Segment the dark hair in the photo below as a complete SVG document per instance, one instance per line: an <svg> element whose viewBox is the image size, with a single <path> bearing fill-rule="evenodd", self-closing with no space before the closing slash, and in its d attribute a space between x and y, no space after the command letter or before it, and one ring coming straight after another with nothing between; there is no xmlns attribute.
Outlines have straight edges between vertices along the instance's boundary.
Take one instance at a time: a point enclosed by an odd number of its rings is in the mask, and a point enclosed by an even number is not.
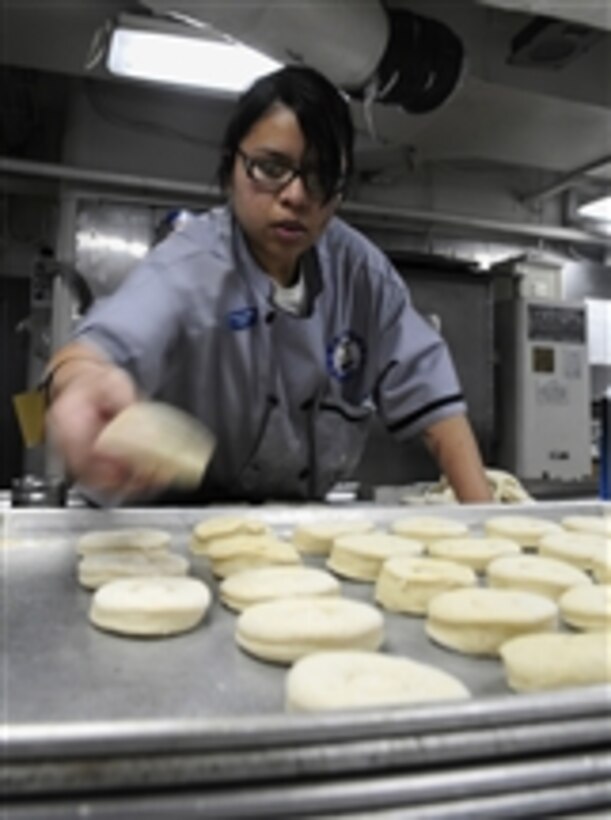
<svg viewBox="0 0 611 820"><path fill-rule="evenodd" d="M306 152L314 157L326 198L330 199L336 192L343 179L348 180L353 170L354 128L347 102L333 84L315 69L301 66L288 66L265 76L256 81L238 100L237 107L225 131L220 162L218 169L218 179L222 187L226 187L230 179L237 151L243 138L274 103L280 102L294 112L306 141Z"/></svg>

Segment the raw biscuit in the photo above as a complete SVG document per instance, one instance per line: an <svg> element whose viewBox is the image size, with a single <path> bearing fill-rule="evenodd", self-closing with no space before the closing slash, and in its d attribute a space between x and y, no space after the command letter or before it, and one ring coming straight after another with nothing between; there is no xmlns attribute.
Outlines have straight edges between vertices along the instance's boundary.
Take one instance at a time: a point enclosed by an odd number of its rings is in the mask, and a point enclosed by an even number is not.
<svg viewBox="0 0 611 820"><path fill-rule="evenodd" d="M241 611L252 605L280 598L291 598L307 596L330 596L339 595L341 591L339 582L329 573L320 569L301 566L272 566L247 570L231 575L222 582L219 589L221 599L225 605L234 610Z"/></svg>
<svg viewBox="0 0 611 820"><path fill-rule="evenodd" d="M563 527L572 531L581 532L604 536L611 539L611 515L604 516L584 515L573 515L564 517L561 522Z"/></svg>
<svg viewBox="0 0 611 820"><path fill-rule="evenodd" d="M428 545L428 553L433 557L455 562L468 566L477 572L483 572L491 561L503 555L515 555L521 553L521 548L516 542L508 538L477 536L470 536L466 538L440 539Z"/></svg>
<svg viewBox="0 0 611 820"><path fill-rule="evenodd" d="M463 537L469 535L469 528L464 523L448 518L437 516L411 516L398 519L392 522L390 526L391 532L402 537L411 538L422 542L427 545L436 540L443 538Z"/></svg>
<svg viewBox="0 0 611 820"><path fill-rule="evenodd" d="M591 570L598 561L600 556L607 550L611 553L611 540L598 535L575 531L549 534L544 536L539 543L538 551L541 556L549 557L564 561L584 570Z"/></svg>
<svg viewBox="0 0 611 820"><path fill-rule="evenodd" d="M167 550L171 543L171 534L164 530L152 528L138 528L128 528L90 531L80 537L76 544L76 553L82 556L99 552L106 552L111 550L156 551Z"/></svg>
<svg viewBox="0 0 611 820"><path fill-rule="evenodd" d="M563 531L560 525L547 519L534 516L522 515L505 515L489 518L484 523L485 533L491 537L499 537L512 539L525 548L536 548L544 535L551 533L559 533Z"/></svg>
<svg viewBox="0 0 611 820"><path fill-rule="evenodd" d="M121 578L156 576L182 576L187 575L189 568L189 563L186 558L175 553L163 551L143 551L127 550L122 552L114 551L92 553L83 557L79 562L77 572L79 583L87 589L96 589L110 581Z"/></svg>
<svg viewBox="0 0 611 820"><path fill-rule="evenodd" d="M240 535L271 535L271 531L268 525L261 521L252 518L233 516L213 516L199 522L194 528L190 548L193 553L199 555L205 555L209 544L214 541Z"/></svg>
<svg viewBox="0 0 611 820"><path fill-rule="evenodd" d="M611 629L611 585L595 585L588 587L581 586L569 589L559 598L560 615L565 622L576 629L588 631Z"/></svg>
<svg viewBox="0 0 611 820"><path fill-rule="evenodd" d="M501 557L492 562L488 567L487 574L488 583L491 588L515 589L538 594L557 600L566 590L579 585L591 585L592 581L583 571L567 563L558 560L537 555L522 555Z"/></svg>
<svg viewBox="0 0 611 820"><path fill-rule="evenodd" d="M517 591L470 588L444 592L434 598L429 605L426 626L426 631L430 638L441 645L466 654L494 656L505 641L518 635L553 630L557 622L557 605L549 599L532 593Z"/></svg>
<svg viewBox="0 0 611 820"><path fill-rule="evenodd" d="M342 520L320 520L301 524L295 527L292 538L293 542L301 553L328 556L330 552L335 539L346 534L367 532L373 529L373 523L366 519L356 519Z"/></svg>
<svg viewBox="0 0 611 820"><path fill-rule="evenodd" d="M239 535L229 538L223 538L209 543L207 549L207 556L210 560L213 573L218 577L225 578L233 574L244 570L273 565L297 565L301 563L301 557L295 546L272 535Z"/></svg>
<svg viewBox="0 0 611 820"><path fill-rule="evenodd" d="M475 573L471 568L457 563L428 557L410 557L396 556L384 562L375 587L375 600L387 610L416 615L424 615L431 600L439 593L462 587L476 586L477 580Z"/></svg>
<svg viewBox="0 0 611 820"><path fill-rule="evenodd" d="M421 542L382 532L375 531L371 533L342 535L334 540L330 555L327 561L327 567L340 576L355 580L366 581L375 581L385 560L396 555L418 556L423 552L423 546Z"/></svg>
<svg viewBox="0 0 611 820"><path fill-rule="evenodd" d="M384 638L384 623L382 614L374 607L368 604L338 597L330 598L305 597L292 599L281 599L248 607L237 619L236 630L236 640L239 646L247 652L264 660L279 663L290 663L307 654L322 650L356 649L375 650L382 645Z"/></svg>
<svg viewBox="0 0 611 820"><path fill-rule="evenodd" d="M518 637L508 641L501 646L500 655L503 662L508 685L515 691L526 692L599 684L611 683L611 632L602 631L577 634L544 633Z"/></svg>
<svg viewBox="0 0 611 820"><path fill-rule="evenodd" d="M182 577L148 577L150 578L121 579L109 582L98 589L93 595L89 613L90 622L100 629L124 635L133 636L163 637L191 630L201 622L210 604L211 596L205 584L198 579Z"/></svg>
<svg viewBox="0 0 611 820"><path fill-rule="evenodd" d="M94 448L106 454L116 455L131 462L138 471L146 474L165 484L173 484L187 488L193 488L198 486L214 450L215 442L210 432L193 417L173 406L157 401L139 401L125 408L105 426L95 442Z"/></svg>
<svg viewBox="0 0 611 820"><path fill-rule="evenodd" d="M300 658L287 673L285 686L287 711L303 712L411 704L429 701L445 701L469 698L469 691L457 678L437 668L410 659L371 652L345 651L319 652Z"/></svg>

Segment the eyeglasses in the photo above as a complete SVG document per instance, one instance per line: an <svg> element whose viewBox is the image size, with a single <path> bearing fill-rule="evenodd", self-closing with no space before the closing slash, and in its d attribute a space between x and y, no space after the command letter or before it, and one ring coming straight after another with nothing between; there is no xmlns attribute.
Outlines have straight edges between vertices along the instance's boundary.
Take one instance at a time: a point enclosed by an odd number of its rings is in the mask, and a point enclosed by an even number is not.
<svg viewBox="0 0 611 820"><path fill-rule="evenodd" d="M342 193L345 187L345 180L342 176L332 188L322 182L318 171L314 168L305 166L296 166L285 156L271 154L256 156L249 155L239 148L237 152L243 162L247 175L261 190L271 193L277 193L289 185L295 178L300 177L304 186L312 198L325 202Z"/></svg>

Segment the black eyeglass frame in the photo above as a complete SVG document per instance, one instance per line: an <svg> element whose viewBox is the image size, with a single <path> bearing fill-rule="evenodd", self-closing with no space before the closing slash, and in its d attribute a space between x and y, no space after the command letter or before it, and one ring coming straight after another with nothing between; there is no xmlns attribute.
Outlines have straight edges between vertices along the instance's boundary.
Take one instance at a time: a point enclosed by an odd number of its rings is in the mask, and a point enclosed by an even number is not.
<svg viewBox="0 0 611 820"><path fill-rule="evenodd" d="M287 160L283 160L279 157L274 159L270 157L269 161L276 162L279 166L284 165L289 176L275 180L270 177L265 181L255 176L257 167L264 176L264 171L261 166L267 159L254 157L240 148L236 148L236 152L243 162L246 173L250 180L268 193L278 193L288 186L295 178L300 177L306 190L313 199L326 203L336 197L344 194L347 182L346 178L342 176L333 188L326 190L315 170L294 165ZM315 182L312 186L312 178Z"/></svg>

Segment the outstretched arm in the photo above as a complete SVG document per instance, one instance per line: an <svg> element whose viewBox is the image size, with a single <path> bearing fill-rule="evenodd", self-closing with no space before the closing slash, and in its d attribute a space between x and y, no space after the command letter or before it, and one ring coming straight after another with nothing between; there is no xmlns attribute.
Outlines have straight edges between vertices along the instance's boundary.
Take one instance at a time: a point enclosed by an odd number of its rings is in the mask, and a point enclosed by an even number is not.
<svg viewBox="0 0 611 820"><path fill-rule="evenodd" d="M433 424L424 431L423 437L427 447L437 462L441 472L445 475L459 502L489 502L493 500L492 493L485 474L480 452L471 427L465 415L457 415L442 420Z"/></svg>
<svg viewBox="0 0 611 820"><path fill-rule="evenodd" d="M95 442L102 429L117 414L137 399L137 391L132 379L125 371L111 363L103 356L90 346L73 341L54 356L48 368L50 374L49 395L50 405L47 414L47 428L50 438L63 460L71 476L93 488L103 490L112 490L126 485L132 478L129 467L120 460L95 451Z"/></svg>

